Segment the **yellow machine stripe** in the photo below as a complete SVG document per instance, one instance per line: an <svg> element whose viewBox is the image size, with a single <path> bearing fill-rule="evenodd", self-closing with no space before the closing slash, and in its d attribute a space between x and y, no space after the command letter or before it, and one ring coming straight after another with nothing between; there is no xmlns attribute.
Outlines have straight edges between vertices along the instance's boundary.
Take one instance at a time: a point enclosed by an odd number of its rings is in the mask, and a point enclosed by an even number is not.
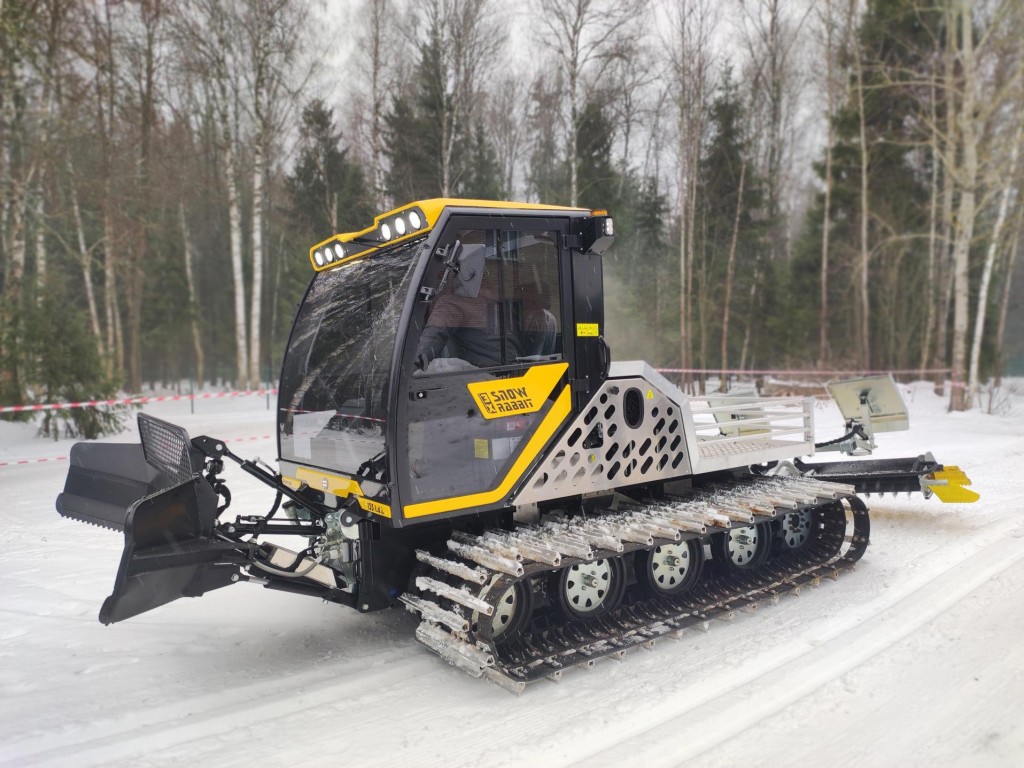
<svg viewBox="0 0 1024 768"><path fill-rule="evenodd" d="M501 500L521 477L532 462L568 416L571 409L570 387L566 386L562 391L499 486L492 490L474 494L406 505L403 510L405 518L420 517L491 504Z"/></svg>
<svg viewBox="0 0 1024 768"><path fill-rule="evenodd" d="M297 479L304 482L311 488L328 492L340 497L346 497L352 494L359 496L364 495L358 481L347 477L330 474L298 466L295 473Z"/></svg>

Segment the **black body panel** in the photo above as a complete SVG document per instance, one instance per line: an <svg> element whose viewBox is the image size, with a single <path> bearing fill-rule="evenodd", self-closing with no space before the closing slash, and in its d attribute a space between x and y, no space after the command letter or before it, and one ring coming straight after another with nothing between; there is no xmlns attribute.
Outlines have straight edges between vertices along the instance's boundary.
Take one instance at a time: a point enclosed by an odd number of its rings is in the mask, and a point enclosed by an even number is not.
<svg viewBox="0 0 1024 768"><path fill-rule="evenodd" d="M923 476L943 470L943 465L923 456L912 458L859 460L813 463L795 459L793 463L805 476L820 480L847 484L855 487L857 493L920 492L922 488L920 481Z"/></svg>

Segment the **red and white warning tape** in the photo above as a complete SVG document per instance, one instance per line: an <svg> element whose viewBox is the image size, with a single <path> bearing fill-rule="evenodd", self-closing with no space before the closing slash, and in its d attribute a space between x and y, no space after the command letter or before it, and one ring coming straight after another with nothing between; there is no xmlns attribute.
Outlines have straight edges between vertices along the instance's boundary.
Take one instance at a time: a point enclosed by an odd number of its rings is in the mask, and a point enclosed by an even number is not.
<svg viewBox="0 0 1024 768"><path fill-rule="evenodd" d="M41 458L29 459L22 459L7 461L0 461L0 467L22 466L39 463L68 461L69 456L62 456ZM272 439L273 435L267 435L246 437L227 440L225 442L229 443L252 442Z"/></svg>
<svg viewBox="0 0 1024 768"><path fill-rule="evenodd" d="M257 390L160 396L134 396L120 399L98 400L63 403L34 404L7 406L0 407L0 413L9 413L60 410L88 407L94 407L118 405L146 404L151 403L240 397L258 395L262 396L276 394L278 389L258 389Z"/></svg>
<svg viewBox="0 0 1024 768"><path fill-rule="evenodd" d="M848 377L891 374L896 375L916 375L949 374L951 369L921 369L861 371L823 370L810 369L806 370L742 369L713 369L681 368L656 368L659 373L682 373L720 375L721 374L747 376L842 376Z"/></svg>

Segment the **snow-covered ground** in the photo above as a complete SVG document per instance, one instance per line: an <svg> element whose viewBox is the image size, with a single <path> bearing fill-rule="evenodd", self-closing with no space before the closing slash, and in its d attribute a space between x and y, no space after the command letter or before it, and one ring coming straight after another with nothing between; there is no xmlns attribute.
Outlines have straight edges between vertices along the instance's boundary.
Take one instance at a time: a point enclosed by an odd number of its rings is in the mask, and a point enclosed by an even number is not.
<svg viewBox="0 0 1024 768"><path fill-rule="evenodd" d="M53 509L68 462L9 463L67 455L68 443L36 439L31 425L0 425L0 508L0 766L333 765L556 766L567 765L848 766L1023 765L1024 755L1024 395L1009 399L1002 415L946 414L945 404L922 383L906 389L912 431L879 436L879 457L914 455L926 451L967 471L983 499L974 505L943 505L935 498L872 498L872 543L858 568L801 595L644 650L529 688L520 698L447 666L412 639L416 618L401 610L362 616L344 607L244 584L168 606L109 628L97 623L98 608L112 586L123 542L119 534L61 519ZM273 413L262 399L198 403L192 416L187 402L152 406L151 413L229 441L237 454L274 458ZM239 471L229 472L236 509L265 510L271 495ZM832 405L816 410L818 439L839 435L840 418Z"/></svg>

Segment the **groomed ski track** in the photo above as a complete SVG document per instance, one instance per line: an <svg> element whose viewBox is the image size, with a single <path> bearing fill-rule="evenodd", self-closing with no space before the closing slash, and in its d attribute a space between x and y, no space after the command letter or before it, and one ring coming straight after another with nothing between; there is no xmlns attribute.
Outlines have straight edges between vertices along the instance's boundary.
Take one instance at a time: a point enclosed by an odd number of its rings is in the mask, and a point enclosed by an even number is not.
<svg viewBox="0 0 1024 768"><path fill-rule="evenodd" d="M1024 500L1019 476L1024 453L1024 397L1010 416L945 415L943 403L922 384L913 390L911 433L880 436L881 458L932 450L939 460L964 467L983 499L973 506L942 505L936 500L871 497L872 544L854 571L778 602L657 644L655 648L532 686L520 698L447 666L412 639L417 619L403 610L367 616L317 601L243 585L173 605L120 625L102 627L95 616L113 581L122 542L117 534L61 520L52 508L67 466L40 464L0 471L0 701L0 765L274 765L620 765L1019 765L1024 759L1024 727L1019 720L1024 684ZM169 409L156 415L183 423L193 433L242 438L273 415L257 407L185 418ZM270 498L243 477L229 474L237 507L265 508ZM5 431L4 450L53 450L52 444ZM820 437L840 422L829 407L815 413ZM274 444L268 440L238 447L248 455L273 456Z"/></svg>

